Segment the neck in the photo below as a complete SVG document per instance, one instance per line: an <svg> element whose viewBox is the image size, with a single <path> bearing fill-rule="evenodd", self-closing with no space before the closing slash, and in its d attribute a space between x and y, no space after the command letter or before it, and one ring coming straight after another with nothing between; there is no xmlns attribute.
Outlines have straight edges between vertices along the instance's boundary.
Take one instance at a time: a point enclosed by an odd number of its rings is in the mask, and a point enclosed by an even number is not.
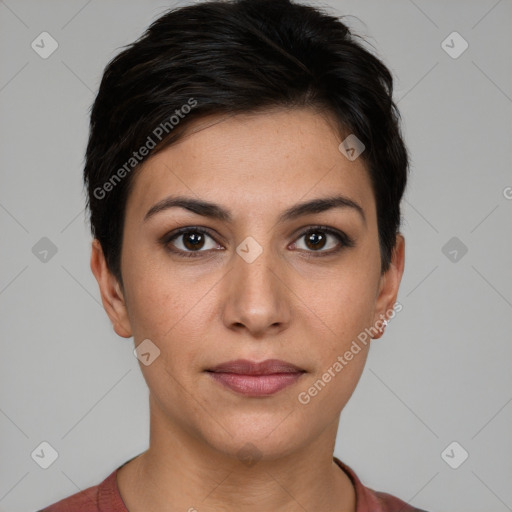
<svg viewBox="0 0 512 512"><path fill-rule="evenodd" d="M352 483L345 473L333 460L333 449L339 421L334 422L318 436L312 444L278 457L266 457L249 443L236 455L223 453L194 436L186 429L157 420L153 405L151 416L150 446L148 450L123 466L118 473L118 484L123 500L130 512L154 511L165 512L184 511L211 512L222 510L229 512L239 511L252 512L267 510L278 512L295 512L299 510L313 510L355 512L355 493Z"/></svg>

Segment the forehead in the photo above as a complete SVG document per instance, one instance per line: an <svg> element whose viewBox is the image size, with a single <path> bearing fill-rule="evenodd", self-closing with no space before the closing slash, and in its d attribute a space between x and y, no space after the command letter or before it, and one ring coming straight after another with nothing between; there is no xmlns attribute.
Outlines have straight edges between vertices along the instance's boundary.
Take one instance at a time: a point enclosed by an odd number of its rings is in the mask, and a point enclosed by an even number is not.
<svg viewBox="0 0 512 512"><path fill-rule="evenodd" d="M338 148L342 138L333 119L308 109L294 109L252 114L243 114L231 116L211 116L195 122L189 126L183 138L146 161L135 176L126 212L142 217L151 206L171 193L206 199L255 213L262 213L262 208L290 205L310 198L331 195L337 192L349 197L370 210L374 208L371 184L363 159L348 160Z"/></svg>

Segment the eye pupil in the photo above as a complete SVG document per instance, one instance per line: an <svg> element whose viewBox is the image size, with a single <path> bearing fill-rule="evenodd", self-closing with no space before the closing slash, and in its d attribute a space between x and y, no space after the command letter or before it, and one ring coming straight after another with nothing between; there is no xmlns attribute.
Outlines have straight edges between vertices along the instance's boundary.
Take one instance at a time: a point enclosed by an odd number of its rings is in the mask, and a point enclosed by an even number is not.
<svg viewBox="0 0 512 512"><path fill-rule="evenodd" d="M316 249L322 248L325 244L326 238L325 234L324 234L317 232L312 232L306 236L306 243L309 248Z"/></svg>
<svg viewBox="0 0 512 512"><path fill-rule="evenodd" d="M191 250L201 248L204 243L204 236L202 233L194 232L188 232L183 235L183 240L184 246Z"/></svg>

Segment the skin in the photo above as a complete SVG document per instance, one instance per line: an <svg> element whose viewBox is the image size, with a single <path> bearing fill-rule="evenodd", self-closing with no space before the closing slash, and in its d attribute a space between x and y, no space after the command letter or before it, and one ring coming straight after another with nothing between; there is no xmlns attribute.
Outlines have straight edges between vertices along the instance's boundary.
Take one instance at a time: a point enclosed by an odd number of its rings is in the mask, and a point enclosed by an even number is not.
<svg viewBox="0 0 512 512"><path fill-rule="evenodd" d="M355 494L350 479L332 460L340 413L354 391L365 364L370 342L305 406L297 398L318 380L365 328L375 325L395 304L404 265L404 239L399 233L389 271L381 274L375 199L363 158L350 161L337 149L342 139L332 119L307 108L200 120L185 138L144 162L127 202L121 265L123 287L109 271L98 240L92 243L91 268L99 284L103 304L117 334L139 343L149 338L161 352L150 365L139 364L150 391L150 448L118 471L118 487L129 512L156 511L313 511L355 511ZM259 361L275 357L307 370L296 383L268 397L248 397L233 392L212 379L205 369L239 357ZM179 207L164 210L144 221L145 214L153 205L172 194L213 202L232 212L232 223L206 217ZM168 251L158 239L180 227L208 227L199 257L184 257ZM342 194L361 206L366 220L352 207L339 207L278 223L279 214L296 203ZM322 257L314 254L335 250L341 243L328 232L324 245L308 244L304 231L318 224L343 232L354 240L354 245ZM264 250L251 264L238 255L235 249L250 235ZM167 246L191 253L190 234L171 241ZM245 445L255 460L250 466L236 453Z"/></svg>

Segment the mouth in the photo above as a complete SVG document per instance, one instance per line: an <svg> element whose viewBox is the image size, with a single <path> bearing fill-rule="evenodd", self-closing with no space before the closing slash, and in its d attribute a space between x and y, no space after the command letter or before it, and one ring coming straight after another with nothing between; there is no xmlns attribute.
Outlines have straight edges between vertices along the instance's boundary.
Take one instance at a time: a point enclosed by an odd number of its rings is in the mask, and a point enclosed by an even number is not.
<svg viewBox="0 0 512 512"><path fill-rule="evenodd" d="M215 381L237 393L247 396L258 397L271 395L295 383L307 371L290 363L275 359L269 359L258 363L252 361L239 359L239 360L228 361L206 371Z"/></svg>

